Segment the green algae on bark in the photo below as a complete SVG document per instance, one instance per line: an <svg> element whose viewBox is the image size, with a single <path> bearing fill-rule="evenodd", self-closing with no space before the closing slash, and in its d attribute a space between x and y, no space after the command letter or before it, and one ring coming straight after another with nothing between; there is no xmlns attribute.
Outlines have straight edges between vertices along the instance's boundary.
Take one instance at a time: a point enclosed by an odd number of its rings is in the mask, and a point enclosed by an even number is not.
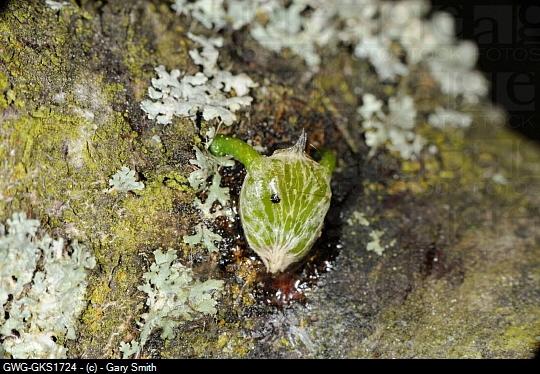
<svg viewBox="0 0 540 374"><path fill-rule="evenodd" d="M193 137L191 127L177 126L175 136L162 136L166 149L155 149L147 145L146 138L131 129L133 118L139 118L139 111L126 104L133 89L121 75L109 70L103 70L101 59L112 52L112 44L97 46L90 36L100 32L91 13L72 6L56 14L43 7L32 6L21 2L10 2L0 16L0 93L1 99L0 154L2 158L0 189L0 216L7 217L12 211L24 210L41 219L52 231L69 238L76 238L89 244L98 261L98 271L91 275L88 291L89 303L81 318L78 341L68 345L70 355L91 357L114 356L119 342L134 328L129 324L137 318L140 303L137 288L143 268L139 255L160 247L184 248L178 238L185 234L191 214L179 217L174 214L175 207L191 202L192 196L181 184L186 178L190 168L171 166L171 154L187 159L190 149L183 139ZM107 180L123 164L132 165L146 177L148 189L138 196L107 193Z"/></svg>

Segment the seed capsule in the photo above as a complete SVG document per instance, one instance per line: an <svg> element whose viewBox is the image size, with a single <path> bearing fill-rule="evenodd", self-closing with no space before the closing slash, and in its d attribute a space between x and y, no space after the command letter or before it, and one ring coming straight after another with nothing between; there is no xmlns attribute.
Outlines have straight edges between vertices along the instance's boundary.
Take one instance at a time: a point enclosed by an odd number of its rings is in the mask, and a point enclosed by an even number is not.
<svg viewBox="0 0 540 374"><path fill-rule="evenodd" d="M247 172L240 194L240 216L245 235L249 245L260 256L269 273L277 273L283 271L291 264L300 260L308 253L316 239L320 236L325 216L329 208L331 196L330 179L335 160L332 154L325 154L320 164L308 157L304 151L307 136L303 133L295 146L274 152L272 156L266 157L260 155L244 142L237 139L223 136L217 136L209 149L216 155L230 154L246 166Z"/></svg>

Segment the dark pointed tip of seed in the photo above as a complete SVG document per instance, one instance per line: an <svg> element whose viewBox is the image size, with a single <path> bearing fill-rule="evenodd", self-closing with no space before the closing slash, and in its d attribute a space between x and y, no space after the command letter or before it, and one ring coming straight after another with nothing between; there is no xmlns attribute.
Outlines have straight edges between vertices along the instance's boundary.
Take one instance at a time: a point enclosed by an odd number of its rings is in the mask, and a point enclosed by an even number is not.
<svg viewBox="0 0 540 374"><path fill-rule="evenodd" d="M304 129L302 129L302 131L298 140L294 146L293 147L294 150L298 152L304 152L307 140L307 135Z"/></svg>

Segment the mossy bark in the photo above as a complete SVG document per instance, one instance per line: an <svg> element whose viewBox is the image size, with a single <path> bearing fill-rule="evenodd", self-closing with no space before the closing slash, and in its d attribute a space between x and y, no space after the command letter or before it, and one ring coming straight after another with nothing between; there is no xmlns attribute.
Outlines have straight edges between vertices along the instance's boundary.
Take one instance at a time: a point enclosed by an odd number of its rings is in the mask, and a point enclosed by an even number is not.
<svg viewBox="0 0 540 374"><path fill-rule="evenodd" d="M169 126L159 126L146 118L139 106L158 64L192 73L199 71L189 58L187 31L208 32L171 11L166 1L77 1L57 12L36 1L7 1L0 11L0 221L17 211L26 211L54 234L88 243L99 264L90 275L87 307L81 317L77 341L66 342L71 357L119 357L118 344L138 336L136 322L144 309L144 294L136 290L156 248L176 248L183 263L192 267L199 278L221 278L227 282L216 317L182 325L176 339L162 342L157 332L142 356L169 357L194 356L212 357L307 356L330 357L532 357L540 334L540 255L538 149L494 121L483 120L493 109L485 103L468 109L478 114L470 131L435 131L421 124L418 130L439 149L439 154L411 163L382 152L370 159L355 114L358 99L354 92L357 85L382 96L393 94L395 87L380 83L367 64L355 61L345 51L329 57L321 72L306 80L301 60L290 56L278 56L263 50L242 31L224 30L225 45L219 58L235 72L245 72L266 88L253 91L254 104L229 131L272 150L295 142L302 128L308 131L310 144L335 150L340 164L333 181L334 201L330 214L343 224L338 234L342 249L329 271L306 294L306 304L294 303L285 309L267 305L260 298L262 268L248 248L228 247L212 255L181 242L199 218L192 204L195 195L187 183L193 146L199 144L201 131L190 120L177 119ZM136 171L147 187L141 192L120 194L108 191L108 180L123 164ZM444 100L434 85L413 83L430 79L419 70L402 86L427 109ZM387 248L381 257L365 250L371 229L382 229ZM225 179L236 196L242 173ZM354 212L362 212L371 223L368 227L354 220ZM306 263L317 260L316 252Z"/></svg>

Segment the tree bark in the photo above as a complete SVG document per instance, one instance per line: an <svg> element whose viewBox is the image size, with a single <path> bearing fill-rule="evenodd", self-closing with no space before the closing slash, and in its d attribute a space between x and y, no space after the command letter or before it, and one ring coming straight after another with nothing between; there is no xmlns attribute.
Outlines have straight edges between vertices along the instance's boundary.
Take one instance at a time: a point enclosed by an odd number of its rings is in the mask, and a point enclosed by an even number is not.
<svg viewBox="0 0 540 374"><path fill-rule="evenodd" d="M384 95L385 90L366 62L357 61L344 51L328 57L320 72L307 80L302 61L267 52L242 31L225 30L221 58L235 72L244 72L265 87L253 90L254 104L225 132L266 147L268 153L294 143L303 128L308 132L310 145L334 149L340 161L332 183L334 197L324 231L310 256L289 273L274 281L264 274L264 268L244 242L239 224L222 232L227 241L218 255L182 243L199 218L192 204L196 195L187 182L194 150L208 124L199 129L188 119L175 119L171 125L157 125L139 108L159 64L191 73L199 71L188 56L190 21L173 13L166 1L78 1L56 12L39 1L8 1L0 11L0 218L2 223L15 211L26 211L54 235L86 243L99 263L90 274L86 308L81 317L76 340L65 342L70 357L119 357L119 343L138 337L137 322L145 309L145 294L137 289L156 249L175 248L182 263L193 268L196 277L223 279L226 285L215 317L182 324L175 339L162 341L157 330L143 351L144 357L532 357L537 348L540 329L540 238L539 149L494 120L485 125L481 119L495 110L486 102L474 106L475 122L470 130L421 131L439 150L437 155L406 162L382 150L370 158L356 114L355 87L360 84ZM108 179L124 165L136 171L146 187L140 194L108 194ZM239 165L225 172L222 185L230 187L236 204L244 170ZM373 230L382 231L383 255L365 250ZM434 98L423 103L435 107L440 92L417 93L411 84L411 94ZM294 299L286 305L272 297L278 289ZM296 279L306 288L300 292L290 290ZM267 298L281 305L269 305Z"/></svg>

